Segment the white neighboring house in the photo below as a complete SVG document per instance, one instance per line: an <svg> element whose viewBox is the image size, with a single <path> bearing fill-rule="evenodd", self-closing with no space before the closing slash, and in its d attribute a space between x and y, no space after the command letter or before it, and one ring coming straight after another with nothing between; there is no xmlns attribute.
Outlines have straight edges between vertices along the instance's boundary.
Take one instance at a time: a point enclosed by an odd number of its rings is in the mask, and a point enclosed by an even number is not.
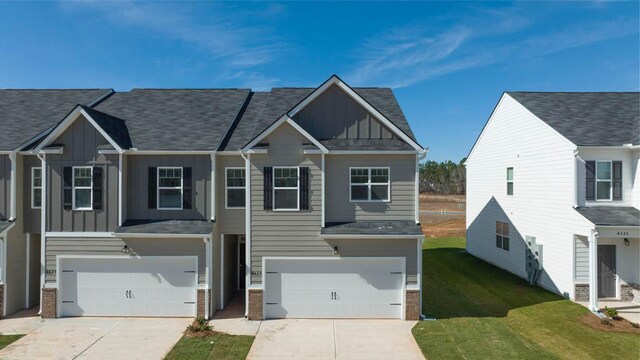
<svg viewBox="0 0 640 360"><path fill-rule="evenodd" d="M541 286L576 301L588 301L591 311L598 311L598 298L640 302L638 287L640 283L640 93L586 93L508 92L503 94L467 158L467 252L527 279L531 279ZM539 262L541 271L535 271Z"/></svg>

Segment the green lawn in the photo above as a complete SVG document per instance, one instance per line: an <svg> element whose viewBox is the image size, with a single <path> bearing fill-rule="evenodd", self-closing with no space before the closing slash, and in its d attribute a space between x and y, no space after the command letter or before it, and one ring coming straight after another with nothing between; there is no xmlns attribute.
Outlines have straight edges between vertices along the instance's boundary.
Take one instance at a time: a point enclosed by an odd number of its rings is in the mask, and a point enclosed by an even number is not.
<svg viewBox="0 0 640 360"><path fill-rule="evenodd" d="M0 349L2 349L24 336L25 335L18 334L20 335L0 335Z"/></svg>
<svg viewBox="0 0 640 360"><path fill-rule="evenodd" d="M579 322L579 318L588 313L587 309L537 286L529 286L524 280L474 257L464 252L465 238L447 238L431 239L427 238L424 243L423 258L423 311L427 316L436 317L437 321L422 321L414 327L413 334L427 359L455 359L554 359L561 358L584 359L638 359L640 355L640 336L596 330Z"/></svg>
<svg viewBox="0 0 640 360"><path fill-rule="evenodd" d="M203 360L207 359L212 360L244 360L247 356L253 341L254 337L250 336L237 336L220 333L215 334L207 337L189 337L183 336L165 358L165 360Z"/></svg>

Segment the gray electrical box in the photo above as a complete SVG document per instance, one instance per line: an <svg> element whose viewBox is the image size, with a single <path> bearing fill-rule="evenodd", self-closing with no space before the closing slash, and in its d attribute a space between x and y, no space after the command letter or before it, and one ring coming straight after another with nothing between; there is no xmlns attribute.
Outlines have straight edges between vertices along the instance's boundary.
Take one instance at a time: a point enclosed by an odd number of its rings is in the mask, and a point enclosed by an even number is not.
<svg viewBox="0 0 640 360"><path fill-rule="evenodd" d="M540 273L543 269L543 246L536 243L536 238L532 236L525 236L526 252L526 271L528 275L528 279L531 284L536 284Z"/></svg>

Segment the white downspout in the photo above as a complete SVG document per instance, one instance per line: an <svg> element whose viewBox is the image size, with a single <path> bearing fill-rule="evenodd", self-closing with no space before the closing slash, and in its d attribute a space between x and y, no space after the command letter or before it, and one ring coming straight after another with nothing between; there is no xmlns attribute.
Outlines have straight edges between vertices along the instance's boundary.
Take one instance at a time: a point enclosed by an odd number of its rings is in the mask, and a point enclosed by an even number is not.
<svg viewBox="0 0 640 360"><path fill-rule="evenodd" d="M211 276L210 277L211 271L211 240L208 236L203 238L205 244L206 258L206 262L205 260L206 265L205 274L206 279L205 294L205 319L209 320L210 308L211 306L209 301L210 293L212 287Z"/></svg>
<svg viewBox="0 0 640 360"><path fill-rule="evenodd" d="M250 154L245 154L244 152L240 152L240 154L245 161L245 175L246 179L245 183L246 187L245 194L245 317L248 317L249 297L249 290L251 283L251 199L250 195L251 191L251 173Z"/></svg>
<svg viewBox="0 0 640 360"><path fill-rule="evenodd" d="M31 252L30 248L31 234L27 232L25 235L26 242L25 246L26 246L25 250L26 254L25 259L26 266L25 271L25 309L29 308L30 301L29 297L30 293L30 252Z"/></svg>
<svg viewBox="0 0 640 360"><path fill-rule="evenodd" d="M8 220L12 222L15 221L17 213L17 162L17 151L12 151L9 156L11 163L11 167L10 182L11 180L10 189L10 201L11 205L10 210L10 216Z"/></svg>
<svg viewBox="0 0 640 360"><path fill-rule="evenodd" d="M414 203L415 210L415 220L416 224L420 224L419 213L420 215L419 204L419 181L420 161L426 158L429 149L428 147L416 155L415 170L415 205Z"/></svg>
<svg viewBox="0 0 640 360"><path fill-rule="evenodd" d="M321 227L324 228L325 226L325 211L326 213L325 206L325 153L322 153L321 156L321 206L322 210L321 215Z"/></svg>
<svg viewBox="0 0 640 360"><path fill-rule="evenodd" d="M122 226L124 220L123 219L123 153L119 153L118 170L118 226Z"/></svg>
<svg viewBox="0 0 640 360"><path fill-rule="evenodd" d="M211 190L210 188L211 194L211 221L215 221L216 219L216 179L215 175L216 169L216 153L212 153L211 156Z"/></svg>
<svg viewBox="0 0 640 360"><path fill-rule="evenodd" d="M579 207L578 190L579 186L578 181L578 162L582 160L579 155L579 150L576 148L573 153L574 155L574 169L573 173L574 181L574 186L573 191L574 197L573 202L574 202L573 206L574 208L578 208Z"/></svg>
<svg viewBox="0 0 640 360"><path fill-rule="evenodd" d="M42 295L42 291L45 285L45 272L46 250L46 220L47 198L47 189L48 185L47 180L46 154L36 154L41 161L41 179L42 183L41 198L41 224L40 235L41 239L40 258L41 265L40 270L40 302L38 315L41 315L43 302Z"/></svg>
<svg viewBox="0 0 640 360"><path fill-rule="evenodd" d="M598 300L598 276L597 272L598 240L598 232L596 229L592 229L589 235L589 304L589 309L595 313L599 313Z"/></svg>

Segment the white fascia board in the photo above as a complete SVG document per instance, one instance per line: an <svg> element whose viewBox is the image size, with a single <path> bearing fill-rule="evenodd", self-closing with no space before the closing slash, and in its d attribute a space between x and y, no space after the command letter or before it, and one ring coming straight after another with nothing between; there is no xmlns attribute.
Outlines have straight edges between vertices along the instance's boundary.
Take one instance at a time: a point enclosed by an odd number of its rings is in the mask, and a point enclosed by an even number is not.
<svg viewBox="0 0 640 360"><path fill-rule="evenodd" d="M204 237L208 236L208 234L180 234L158 233L114 233L114 236L121 238L180 238L196 238L200 239Z"/></svg>
<svg viewBox="0 0 640 360"><path fill-rule="evenodd" d="M132 149L124 151L129 155L214 155L218 153L214 150L143 150Z"/></svg>
<svg viewBox="0 0 640 360"><path fill-rule="evenodd" d="M335 75L332 76L332 77L315 90L301 102L287 113L288 117L293 117L330 87L330 86L335 85L337 86L346 93L364 108L390 129L401 139L408 143L418 151L423 151L424 149L393 123L351 88Z"/></svg>
<svg viewBox="0 0 640 360"><path fill-rule="evenodd" d="M118 152L123 152L119 145L102 129L80 106L76 106L76 107L59 125L55 127L43 141L36 148L37 152L42 152L45 146L49 145L65 131L74 121L78 119L80 115L83 115L94 127Z"/></svg>
<svg viewBox="0 0 640 360"><path fill-rule="evenodd" d="M611 146L577 146L578 150L635 150L640 149L640 145L635 145L627 144L629 145Z"/></svg>
<svg viewBox="0 0 640 360"><path fill-rule="evenodd" d="M266 154L268 153L268 149L264 148L265 149L260 148L262 149L251 149L246 151L246 153L251 154Z"/></svg>
<svg viewBox="0 0 640 360"><path fill-rule="evenodd" d="M45 238L58 237L70 237L74 238L76 237L85 238L89 237L94 238L108 238L115 237L113 232L108 232L46 232L44 236Z"/></svg>
<svg viewBox="0 0 640 360"><path fill-rule="evenodd" d="M324 153L328 153L329 151L325 146L312 136L305 130L291 119L291 117L285 114L261 133L253 139L253 140L243 147L242 151L247 152L251 151L253 147L283 124L287 123L290 125L306 138L310 141L316 146Z"/></svg>
<svg viewBox="0 0 640 360"><path fill-rule="evenodd" d="M329 155L410 155L421 154L425 152L413 150L330 150Z"/></svg>
<svg viewBox="0 0 640 360"><path fill-rule="evenodd" d="M59 147L47 149L43 149L39 152L41 153L46 154L63 154L64 152L64 146L59 146Z"/></svg>
<svg viewBox="0 0 640 360"><path fill-rule="evenodd" d="M319 237L326 239L343 239L347 240L352 239L416 239L421 237L424 235L388 235L380 234L382 235L372 234L320 234Z"/></svg>
<svg viewBox="0 0 640 360"><path fill-rule="evenodd" d="M114 149L113 150L109 149L110 150L105 149L103 150L98 150L98 154L105 155L115 155L122 154L122 152L120 152Z"/></svg>

